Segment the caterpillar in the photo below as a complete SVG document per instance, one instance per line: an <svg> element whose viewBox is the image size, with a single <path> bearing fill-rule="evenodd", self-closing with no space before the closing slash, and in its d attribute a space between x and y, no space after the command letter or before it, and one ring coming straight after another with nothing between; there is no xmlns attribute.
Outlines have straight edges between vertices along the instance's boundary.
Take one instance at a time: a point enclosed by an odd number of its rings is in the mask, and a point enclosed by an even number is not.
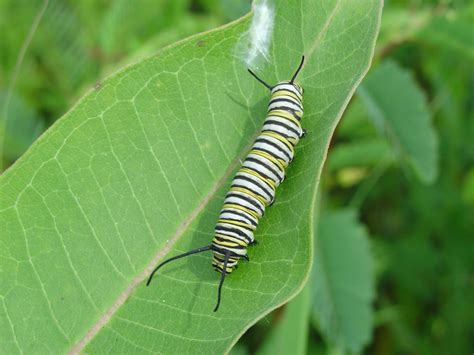
<svg viewBox="0 0 474 355"><path fill-rule="evenodd" d="M247 247L256 243L254 233L259 223L259 219L263 217L266 206L273 205L275 198L275 190L283 181L285 177L285 169L294 158L294 147L305 134L305 130L301 126L300 121L303 115L303 89L295 80L303 66L305 59L303 55L301 61L291 80L278 82L275 86L271 86L261 79L252 71L248 69L250 74L271 91L271 97L269 102L267 115L260 133L243 163L233 179L230 189L225 198L215 229L214 237L210 245L204 246L170 258L159 264L151 273L146 284L148 286L156 272L164 265L177 259L209 250L213 252L212 267L221 274L214 313L218 310L221 300L222 287L226 276L236 270L240 257L249 261L247 254Z"/></svg>

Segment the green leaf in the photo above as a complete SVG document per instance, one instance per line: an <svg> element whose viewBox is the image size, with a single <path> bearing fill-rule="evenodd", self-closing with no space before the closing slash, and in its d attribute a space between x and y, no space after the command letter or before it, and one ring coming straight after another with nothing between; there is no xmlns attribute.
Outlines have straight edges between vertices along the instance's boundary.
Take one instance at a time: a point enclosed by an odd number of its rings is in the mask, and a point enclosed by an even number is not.
<svg viewBox="0 0 474 355"><path fill-rule="evenodd" d="M372 139L377 133L376 128L367 119L367 111L364 104L361 99L356 96L352 99L350 104L344 113L343 117L337 129L337 139L343 142L350 141L364 141L368 139Z"/></svg>
<svg viewBox="0 0 474 355"><path fill-rule="evenodd" d="M256 234L260 244L249 251L251 263L240 263L240 268L225 280L221 309L213 314L219 276L211 267L209 254L187 258L160 271L150 287L145 287L144 280L156 264L165 257L210 243L216 219L231 178L259 129L266 113L268 91L246 72L246 66L236 53L237 43L250 26L251 14L220 29L193 37L166 48L156 55L110 77L88 94L40 138L20 160L0 178L1 267L0 298L1 349L6 353L51 352L129 353L135 352L186 353L192 352L221 353L230 349L244 331L267 313L286 302L302 288L308 276L312 257L312 218L317 185L330 140L340 116L370 64L382 8L381 1L307 1L296 5L275 1L276 16L271 51L272 63L257 72L270 83L290 78L304 52L308 59L299 80L305 88L305 115L303 122L309 135L297 148L295 162L288 168L288 178L278 192L276 204L267 211Z"/></svg>
<svg viewBox="0 0 474 355"><path fill-rule="evenodd" d="M251 4L251 0L219 0L221 10L227 19L235 19L242 16L250 10Z"/></svg>
<svg viewBox="0 0 474 355"><path fill-rule="evenodd" d="M189 14L182 14L174 23L172 27L161 30L158 34L141 45L137 51L126 57L118 64L114 62L107 65L100 75L104 77L117 71L117 68L121 68L138 62L152 55L162 48L172 43L196 33L211 29L219 25L213 17L203 17L193 16Z"/></svg>
<svg viewBox="0 0 474 355"><path fill-rule="evenodd" d="M412 40L416 35L431 19L432 15L431 10L428 6L424 7L420 6L415 6L411 7L404 4L396 4L392 2L391 4L384 9L384 18L382 22L376 48L376 58L383 57L395 46L399 45L405 42Z"/></svg>
<svg viewBox="0 0 474 355"><path fill-rule="evenodd" d="M256 354L263 355L269 354L276 355L280 354L283 355L291 354L298 355L303 355L307 353L306 350L310 315L311 303L309 283L308 282L301 292L293 300L289 302L285 309L282 317L266 338L261 348Z"/></svg>
<svg viewBox="0 0 474 355"><path fill-rule="evenodd" d="M242 344L239 342L230 350L229 354L232 355L248 355L248 351L246 347Z"/></svg>
<svg viewBox="0 0 474 355"><path fill-rule="evenodd" d="M400 67L393 61L385 61L365 79L358 89L358 94L364 102L371 118L379 129L387 133L396 150L411 163L420 179L426 183L431 183L436 179L438 172L438 157L436 132L431 122L431 115L428 109L424 95L408 72Z"/></svg>
<svg viewBox="0 0 474 355"><path fill-rule="evenodd" d="M106 7L103 16L102 25L99 30L99 44L104 55L111 57L120 53L129 53L140 44L144 38L168 28L173 28L175 23L179 22L188 12L189 0L156 0L151 3L144 2L137 6L137 4L126 0L116 0ZM128 15L133 12L133 16Z"/></svg>
<svg viewBox="0 0 474 355"><path fill-rule="evenodd" d="M462 190L462 195L464 202L468 203L469 204L474 205L474 168L471 168L466 174L463 180L462 187L461 192Z"/></svg>
<svg viewBox="0 0 474 355"><path fill-rule="evenodd" d="M330 172L348 167L361 166L374 166L382 162L389 163L393 161L393 156L390 148L387 142L379 138L371 139L363 141L359 141L348 143L339 144L331 150L328 161L328 170Z"/></svg>
<svg viewBox="0 0 474 355"><path fill-rule="evenodd" d="M12 162L24 153L31 144L41 133L44 129L44 124L40 117L35 112L22 98L13 93L6 111L0 112L0 136L4 135L3 139L0 139L3 145L2 159L8 162ZM0 107L4 108L8 93L0 91ZM5 122L4 112L8 114L9 120Z"/></svg>
<svg viewBox="0 0 474 355"><path fill-rule="evenodd" d="M364 228L357 220L355 210L339 210L322 213L318 221L319 226L315 241L315 251L313 269L311 278L313 283L313 316L323 334L331 344L337 348L354 352L360 352L371 339L373 313L371 304L374 298L374 286L373 263L368 237Z"/></svg>

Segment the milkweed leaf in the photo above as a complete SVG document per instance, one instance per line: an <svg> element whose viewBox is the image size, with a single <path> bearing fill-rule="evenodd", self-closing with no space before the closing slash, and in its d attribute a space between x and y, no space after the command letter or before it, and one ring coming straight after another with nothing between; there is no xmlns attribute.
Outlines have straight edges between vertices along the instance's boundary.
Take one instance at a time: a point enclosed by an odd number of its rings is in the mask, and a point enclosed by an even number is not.
<svg viewBox="0 0 474 355"><path fill-rule="evenodd" d="M251 14L219 29L195 36L167 47L156 55L124 69L101 83L49 129L0 179L1 270L0 299L1 349L7 353L52 352L126 353L139 352L182 353L221 353L229 350L245 330L270 311L288 301L302 288L308 276L312 257L312 211L321 170L334 129L352 94L369 67L380 20L382 1L304 1L297 3L275 1L275 19L270 65L254 69L270 83L289 78L304 53L308 59L299 80L305 88L305 116L303 121L309 135L298 147L295 160L288 170L288 178L277 193L277 201L268 211L256 235L261 243L249 252L251 263L244 263L225 282L220 310L214 313L218 275L210 267L210 255L197 255L160 271L150 288L143 282L153 267L168 254L173 255L210 242L220 206L231 176L246 153L265 116L268 92L249 75L235 48L249 26Z"/></svg>

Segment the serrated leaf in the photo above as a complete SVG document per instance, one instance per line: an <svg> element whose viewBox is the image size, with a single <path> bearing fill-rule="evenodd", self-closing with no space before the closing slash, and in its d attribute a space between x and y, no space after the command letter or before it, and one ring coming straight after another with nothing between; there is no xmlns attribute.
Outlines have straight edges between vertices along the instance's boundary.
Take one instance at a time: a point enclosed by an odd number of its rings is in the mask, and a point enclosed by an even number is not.
<svg viewBox="0 0 474 355"><path fill-rule="evenodd" d="M410 162L420 179L426 183L431 183L436 179L438 172L437 136L431 121L431 115L427 107L426 101L422 92L410 74L392 61L385 61L369 75L359 87L358 94L365 104L369 115L380 130L388 134L397 151Z"/></svg>
<svg viewBox="0 0 474 355"><path fill-rule="evenodd" d="M315 251L313 269L311 279L313 283L313 317L326 339L335 347L353 352L360 352L369 341L371 337L372 325L372 303L374 296L374 286L373 263L367 233L363 227L357 220L355 210L339 210L322 213L318 221L319 226L315 241Z"/></svg>
<svg viewBox="0 0 474 355"><path fill-rule="evenodd" d="M310 226L317 185L331 136L348 101L369 66L380 19L381 1L307 1L295 5L275 1L276 14L271 54L273 62L258 73L270 83L289 78L303 53L308 57L300 80L305 89L305 125L309 135L298 147L295 161L288 170L288 178L277 193L277 202L266 214L255 237L262 242L249 252L251 260L226 279L220 311L214 314L218 276L210 267L210 255L198 255L164 269L148 289L143 282L152 268L168 253L172 255L210 242L218 213L232 173L245 155L265 116L268 91L246 73L246 67L235 52L239 40L249 27L250 15L220 29L193 37L166 48L157 55L128 68L106 80L44 134L18 162L1 177L0 220L2 234L0 294L1 298L2 350L10 353L39 351L50 352L130 353L135 352L186 353L221 353L229 349L242 333L259 318L290 299L302 288L310 269L312 249L312 234Z"/></svg>

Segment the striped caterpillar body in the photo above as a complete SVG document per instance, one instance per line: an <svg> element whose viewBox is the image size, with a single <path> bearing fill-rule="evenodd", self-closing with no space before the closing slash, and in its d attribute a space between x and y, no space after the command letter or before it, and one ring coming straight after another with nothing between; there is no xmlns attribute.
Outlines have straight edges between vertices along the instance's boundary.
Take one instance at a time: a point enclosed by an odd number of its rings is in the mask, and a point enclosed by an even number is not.
<svg viewBox="0 0 474 355"><path fill-rule="evenodd" d="M213 257L213 265L215 269L222 272L224 268L225 252L230 252L225 270L228 275L236 268L239 258L247 258L247 245L255 243L253 233L257 227L259 220L263 215L266 207L274 202L276 189L284 179L286 166L294 159L294 147L303 135L303 130L299 121L303 115L302 98L302 90L295 85L286 80L280 83L273 88L266 119L260 134L255 141L240 169L236 174L232 182L231 187L226 196L215 230L215 235L212 243Z"/></svg>
<svg viewBox="0 0 474 355"><path fill-rule="evenodd" d="M291 80L280 82L272 87L258 77L249 69L250 74L271 91L271 95L267 115L260 133L243 163L233 180L230 189L225 198L215 230L214 238L211 244L176 256L166 260L157 266L151 274L147 282L148 286L157 270L167 263L186 256L210 250L213 252L212 264L215 270L221 273L221 278L218 289L217 303L214 311L218 310L220 303L222 286L226 275L236 270L240 257L249 260L247 253L247 247L255 243L254 234L260 219L264 214L266 206L271 205L275 199L275 191L285 178L285 170L294 157L294 148L305 133L301 126L300 121L303 115L303 88L294 80L302 68L304 61L304 55L300 64Z"/></svg>

